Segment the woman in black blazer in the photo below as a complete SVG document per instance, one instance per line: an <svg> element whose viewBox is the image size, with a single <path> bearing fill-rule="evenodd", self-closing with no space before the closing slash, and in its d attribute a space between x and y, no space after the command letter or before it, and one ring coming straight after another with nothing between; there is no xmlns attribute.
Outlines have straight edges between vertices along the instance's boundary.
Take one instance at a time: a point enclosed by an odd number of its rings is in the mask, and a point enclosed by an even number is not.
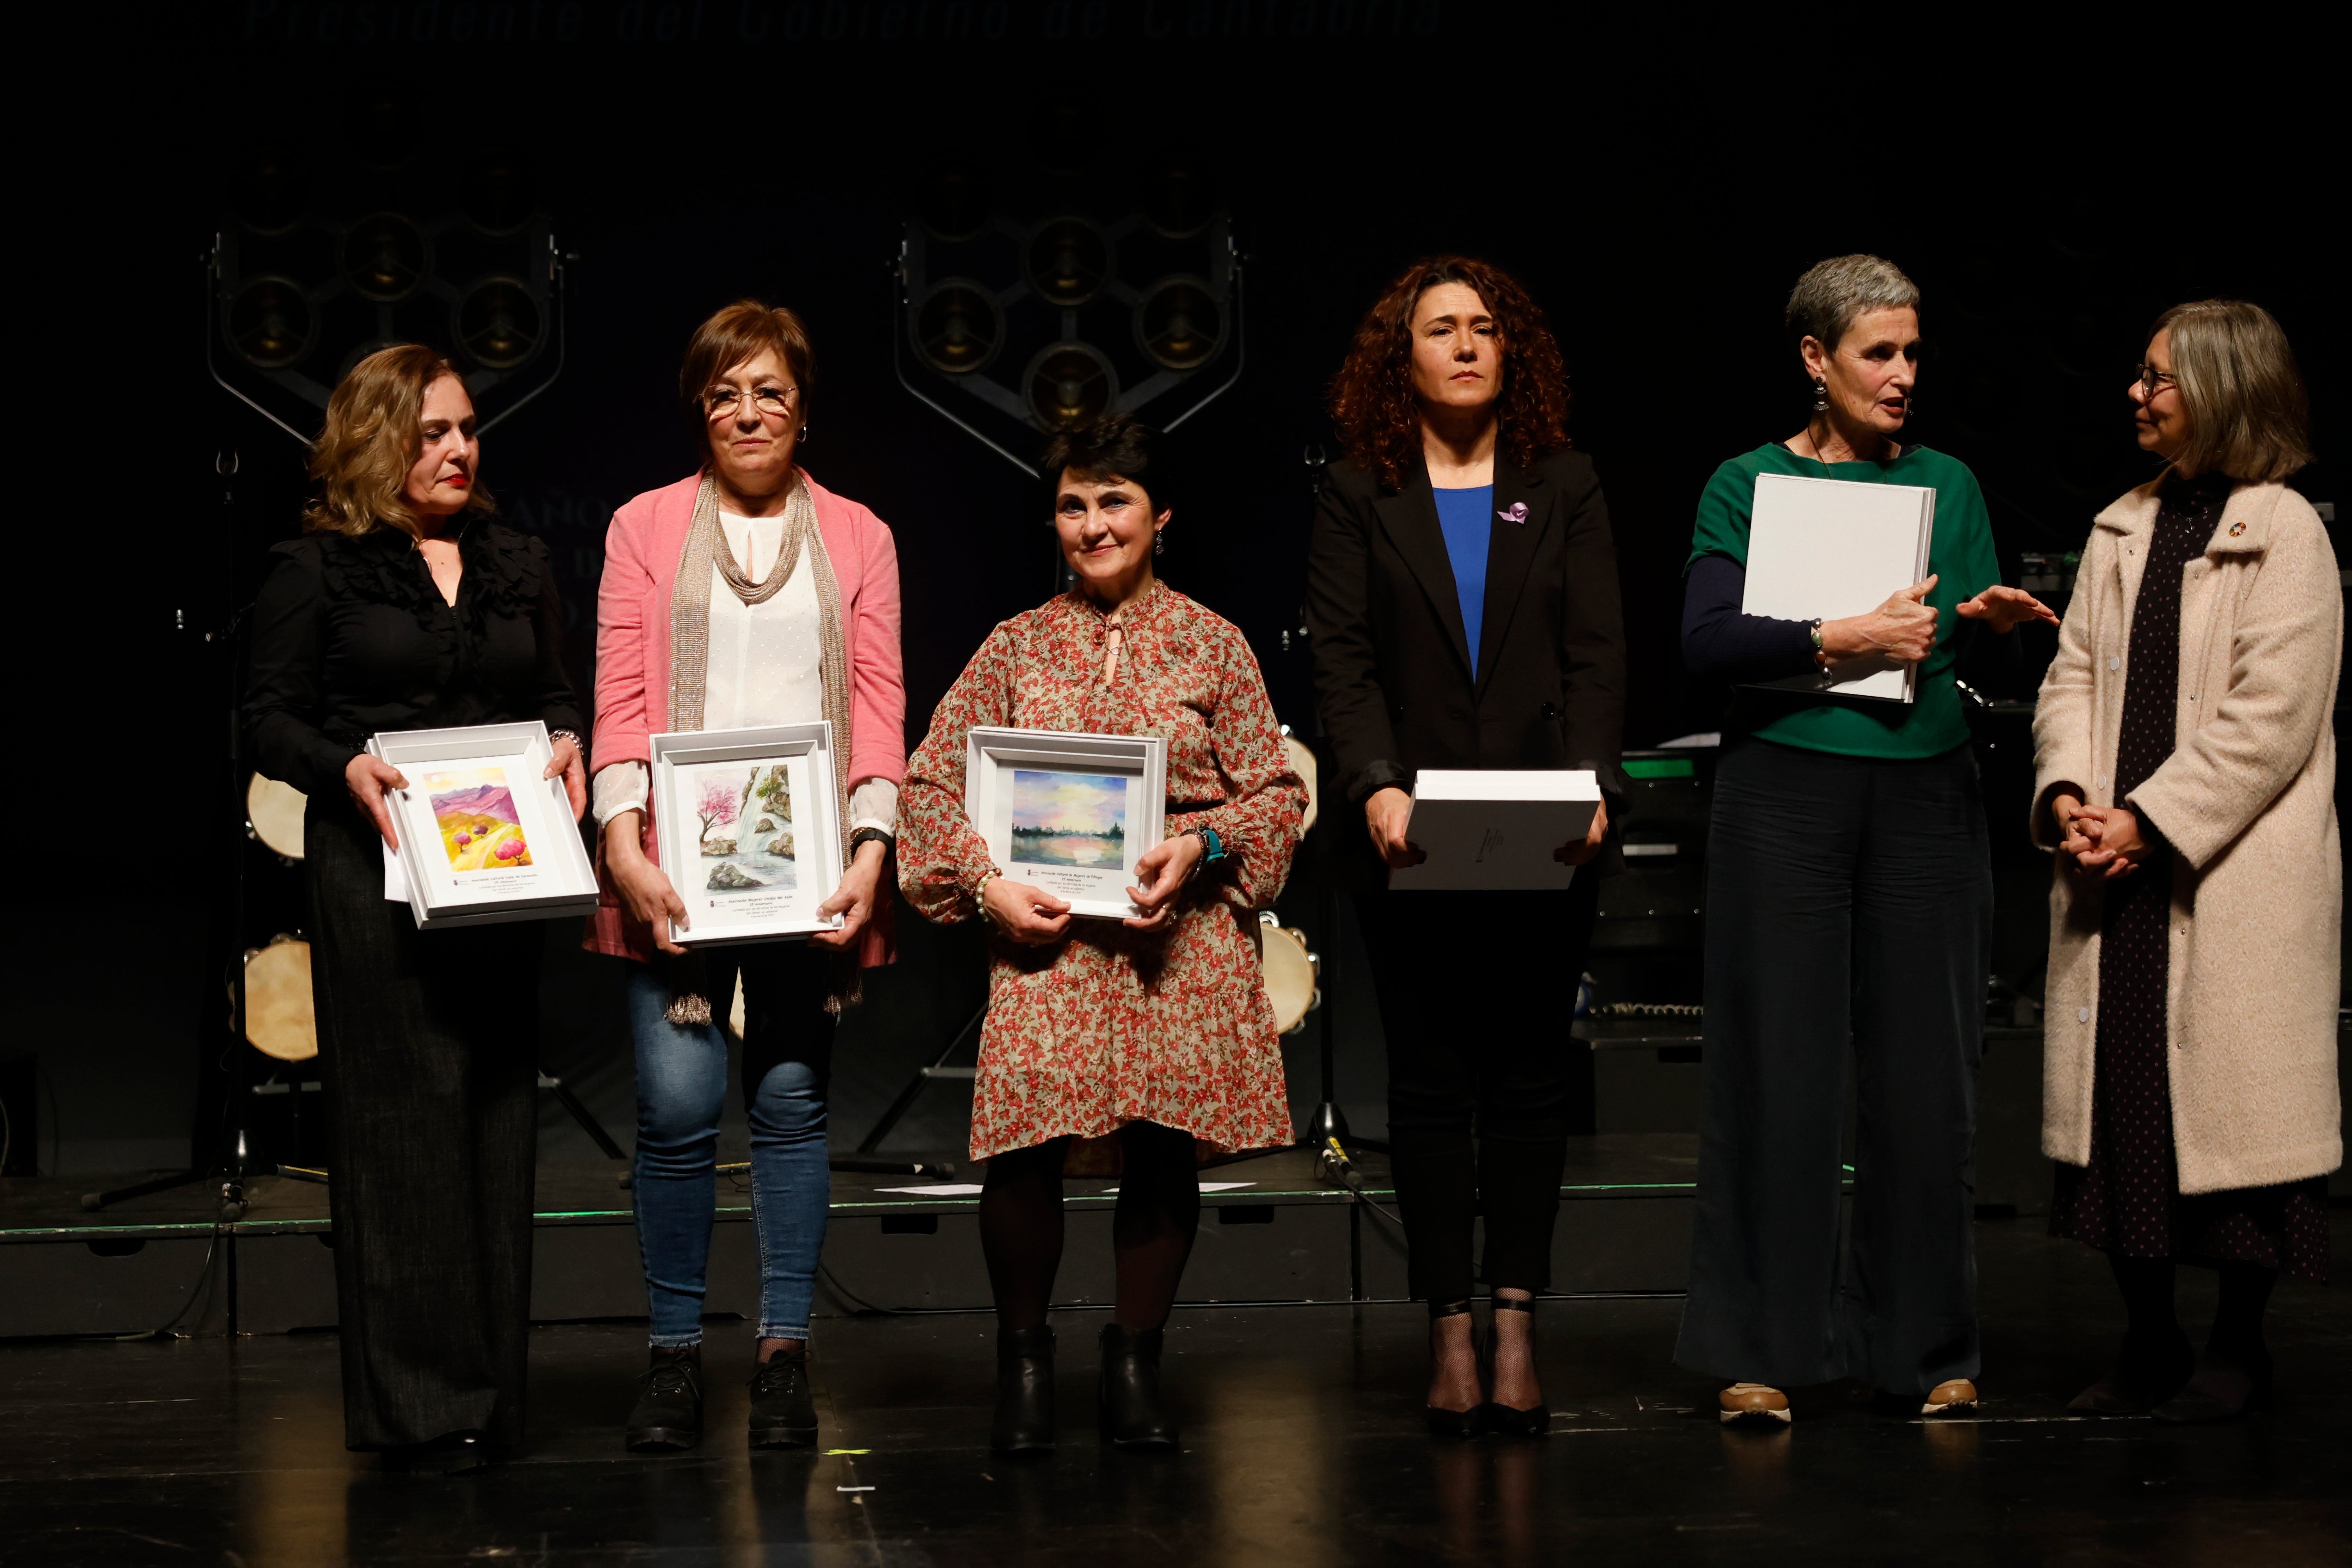
<svg viewBox="0 0 2352 1568"><path fill-rule="evenodd" d="M1604 500L1590 459L1568 449L1566 371L1540 311L1513 279L1483 262L1452 256L1415 264L1367 315L1333 388L1331 411L1349 455L1328 470L1310 550L1307 606L1319 716L1346 797L1364 809L1367 836L1350 846L1390 1059L1390 1139L1415 1294L1431 1305L1433 1367L1428 1403L1432 1430L1464 1436L1486 1428L1539 1435L1549 1421L1532 1357L1531 1301L1547 1285L1570 1096L1572 996L1597 904L1591 874L1563 891L1387 893L1385 871L1423 858L1405 836L1416 769L1592 769L1605 795L1587 838L1556 852L1569 865L1595 862L1622 795L1623 650L1615 557ZM1476 1214L1486 1222L1483 1270L1496 1310L1486 1386L1471 1330L1472 1227Z"/></svg>

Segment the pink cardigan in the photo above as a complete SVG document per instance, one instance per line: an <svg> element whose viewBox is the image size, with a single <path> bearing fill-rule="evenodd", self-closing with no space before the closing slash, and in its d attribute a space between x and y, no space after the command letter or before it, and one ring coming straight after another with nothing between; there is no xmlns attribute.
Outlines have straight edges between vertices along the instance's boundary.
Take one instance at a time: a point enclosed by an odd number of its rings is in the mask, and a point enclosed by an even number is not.
<svg viewBox="0 0 2352 1568"><path fill-rule="evenodd" d="M618 762L649 762L649 736L667 729L671 647L670 606L677 568L700 484L699 474L638 496L617 510L610 527L600 591L592 773ZM898 571L892 533L867 508L833 494L804 473L838 587L851 676L849 787L874 777L901 783L906 761ZM648 960L653 952L650 931L628 917L603 865L599 840L600 904L583 945L608 954ZM886 896L860 946L860 963L870 967L895 959ZM645 853L660 863L649 811L641 815Z"/></svg>

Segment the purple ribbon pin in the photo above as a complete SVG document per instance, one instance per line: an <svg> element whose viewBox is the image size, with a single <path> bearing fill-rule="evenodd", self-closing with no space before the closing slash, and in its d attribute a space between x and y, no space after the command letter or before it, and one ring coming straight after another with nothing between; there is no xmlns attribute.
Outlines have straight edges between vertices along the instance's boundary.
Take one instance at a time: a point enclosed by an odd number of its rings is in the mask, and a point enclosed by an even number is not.
<svg viewBox="0 0 2352 1568"><path fill-rule="evenodd" d="M1496 515L1501 519L1523 525L1528 516L1528 510L1525 501L1517 501L1507 510L1498 510Z"/></svg>

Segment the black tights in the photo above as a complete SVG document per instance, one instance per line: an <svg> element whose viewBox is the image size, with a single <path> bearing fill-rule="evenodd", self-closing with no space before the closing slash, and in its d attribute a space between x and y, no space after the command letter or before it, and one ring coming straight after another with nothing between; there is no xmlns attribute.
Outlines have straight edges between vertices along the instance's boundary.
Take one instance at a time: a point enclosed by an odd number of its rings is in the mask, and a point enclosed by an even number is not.
<svg viewBox="0 0 2352 1568"><path fill-rule="evenodd" d="M1115 1321L1132 1331L1159 1329L1168 1315L1196 1234L1200 1206L1197 1159L1192 1134L1139 1121L1119 1129L1123 1165L1113 1224L1116 1282ZM1013 1331L1044 1324L1065 1240L1062 1172L1070 1139L1063 1137L990 1159L979 1209L982 1240L1001 1328Z"/></svg>
<svg viewBox="0 0 2352 1568"><path fill-rule="evenodd" d="M2267 1356L2261 1323L2278 1271L2249 1262L2226 1262L2219 1265L2220 1290L2218 1308L2209 1342L2208 1354L2222 1360L2257 1363ZM2127 1341L2134 1345L2152 1350L2183 1337L2174 1309L2175 1261L2170 1258L2131 1258L2110 1252L2109 1260L2128 1311Z"/></svg>

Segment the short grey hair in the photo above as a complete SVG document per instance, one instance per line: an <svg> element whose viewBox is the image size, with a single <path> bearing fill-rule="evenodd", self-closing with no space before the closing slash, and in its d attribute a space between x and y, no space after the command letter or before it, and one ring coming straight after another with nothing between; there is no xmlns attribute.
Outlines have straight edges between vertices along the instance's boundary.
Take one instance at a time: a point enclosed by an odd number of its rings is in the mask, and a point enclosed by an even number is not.
<svg viewBox="0 0 2352 1568"><path fill-rule="evenodd" d="M1810 336L1833 351L1859 315L1873 310L1919 306L1920 293L1916 284L1893 263L1874 255L1853 254L1822 260L1803 274L1792 290L1786 307L1786 324L1800 339Z"/></svg>

